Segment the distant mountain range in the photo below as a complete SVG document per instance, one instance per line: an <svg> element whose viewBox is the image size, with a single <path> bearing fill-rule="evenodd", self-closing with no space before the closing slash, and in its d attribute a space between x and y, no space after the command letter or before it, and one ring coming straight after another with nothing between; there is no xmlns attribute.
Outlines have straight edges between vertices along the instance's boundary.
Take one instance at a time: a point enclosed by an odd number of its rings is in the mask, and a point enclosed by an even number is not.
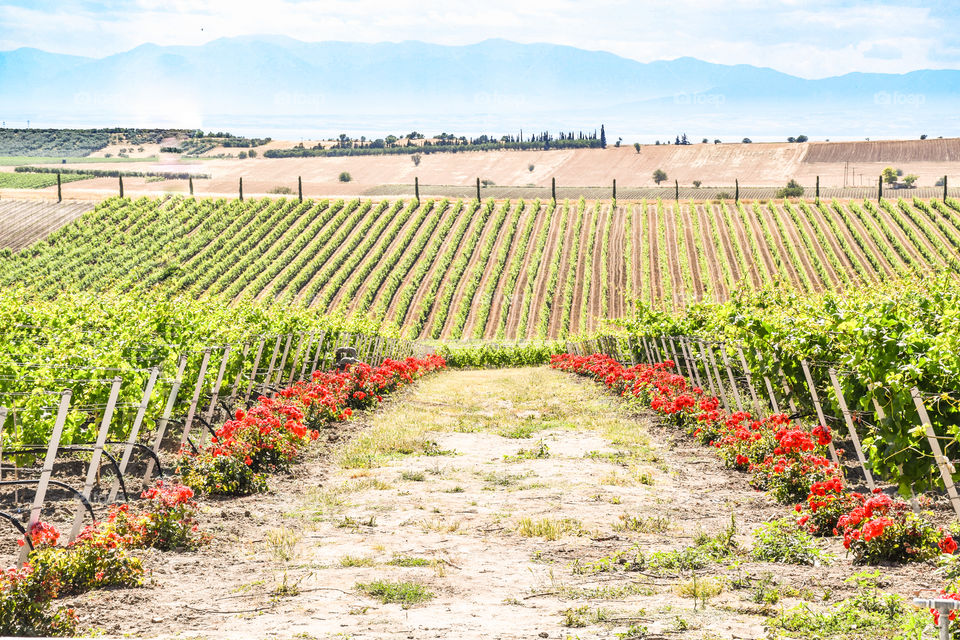
<svg viewBox="0 0 960 640"><path fill-rule="evenodd" d="M834 138L952 136L960 134L955 106L960 95L960 70L925 70L902 74L855 73L812 81L754 65L719 65L688 57L644 63L607 53L551 44L525 44L495 39L464 46L444 46L412 41L396 43L304 42L281 36L248 36L220 39L197 47L145 45L100 59L55 54L27 48L0 53L0 118L10 126L100 126L195 126L277 138L326 134L379 135L417 129L425 133L498 134L540 130L592 130L604 122L610 139L653 141L686 132L692 138L778 139L804 133L814 139Z"/></svg>

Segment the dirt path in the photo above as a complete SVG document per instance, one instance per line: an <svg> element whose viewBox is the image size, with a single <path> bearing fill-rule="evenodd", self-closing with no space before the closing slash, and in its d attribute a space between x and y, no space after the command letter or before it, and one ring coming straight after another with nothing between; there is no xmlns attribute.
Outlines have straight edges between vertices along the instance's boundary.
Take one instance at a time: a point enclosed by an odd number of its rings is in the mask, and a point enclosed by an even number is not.
<svg viewBox="0 0 960 640"><path fill-rule="evenodd" d="M749 230L758 245L761 259L771 282L775 282L783 277L776 264L758 219L750 206L743 205L745 216L749 223ZM781 259L790 259L784 254Z"/></svg>
<svg viewBox="0 0 960 640"><path fill-rule="evenodd" d="M750 278L754 288L761 288L763 284L763 280L760 270L763 266L757 262L749 236L744 226L740 215L735 206L728 207L733 228L732 232L731 241L737 242L744 256L747 263L746 267Z"/></svg>
<svg viewBox="0 0 960 640"><path fill-rule="evenodd" d="M604 310L602 304L602 287L601 279L602 261L601 257L603 232L606 226L608 217L612 214L610 204L602 204L597 222L593 256L587 256L590 261L587 266L592 269L590 288L587 293L589 297L588 310L588 317L584 319L583 326L589 330L594 330L598 323L598 318L604 317Z"/></svg>
<svg viewBox="0 0 960 640"><path fill-rule="evenodd" d="M646 210L649 248L650 280L650 305L657 308L664 306L664 294L662 284L662 274L659 256L658 217L655 205L651 204Z"/></svg>
<svg viewBox="0 0 960 640"><path fill-rule="evenodd" d="M520 339L516 334L526 301L523 293L526 289L528 281L528 271L538 236L541 232L547 218L549 204L543 204L537 214L537 219L526 248L523 262L511 298L511 304L508 314L504 334L508 339Z"/></svg>
<svg viewBox="0 0 960 640"><path fill-rule="evenodd" d="M799 207L794 207L803 227L799 232L801 235L805 235L809 240L815 251L817 259L831 278L830 288L834 288L840 285L841 281L840 275L836 271L827 257L827 254L810 224L810 221ZM789 219L790 215L784 212ZM790 221L792 226L793 221L791 217Z"/></svg>
<svg viewBox="0 0 960 640"><path fill-rule="evenodd" d="M539 211L533 208L533 204L529 202L517 223L517 227L512 238L506 261L501 272L491 300L491 308L488 316L483 338L490 339L495 337L499 326L504 298L504 291L511 266L518 251L523 250L525 259L528 247L521 247L523 232L530 222L530 217L538 215ZM519 274L513 287L519 284L521 278ZM537 224L535 220L533 228L535 231Z"/></svg>
<svg viewBox="0 0 960 640"><path fill-rule="evenodd" d="M698 532L716 536L736 518L735 540L742 549L750 548L750 532L761 523L785 515L786 509L748 487L747 476L725 469L712 452L644 415L630 414L623 403L591 382L544 368L444 372L420 381L378 410L328 430L326 451L312 457L287 478L272 478L270 494L205 503L200 525L216 537L209 547L194 553L149 553L144 560L153 575L144 588L95 592L68 600L82 615L81 623L113 636L158 637L424 639L615 638L633 625L644 625L647 638L761 639L771 616L798 604L816 607L851 594L845 579L860 569L843 556L839 540L819 541L839 557L829 566L806 567L754 562L746 554L690 571L591 572L590 567L621 554L678 550L693 545ZM884 583L892 592L909 593L925 588L929 572L917 567L882 569ZM701 584L724 584L703 606L684 595L694 574ZM387 604L369 594L369 585L377 583L422 600ZM781 597L772 608L755 604L756 590L764 583Z"/></svg>
<svg viewBox="0 0 960 640"><path fill-rule="evenodd" d="M289 272L293 265L302 254L313 254L322 249L325 243L320 243L319 239L323 232L322 228L318 229L315 221L302 231L303 235L312 235L311 240L295 254L289 246L276 260L284 262L284 266L256 295L256 299L262 300L268 296L272 290L275 283ZM355 223L337 250L332 253L329 260L336 260L345 250L345 246L355 239L366 221L376 213L377 207L372 205ZM347 222L355 216L357 212L364 207L365 203L361 202L355 211L348 217ZM287 243L291 245L298 239L291 235Z"/></svg>
<svg viewBox="0 0 960 640"><path fill-rule="evenodd" d="M741 266L736 257L729 233L729 229L725 221L721 210L718 205L712 205L706 215L711 216L711 224L715 226L722 248L722 253L726 257L727 263L730 269L734 287L735 287L747 277L742 271Z"/></svg>
<svg viewBox="0 0 960 640"><path fill-rule="evenodd" d="M510 230L511 222L519 202L510 208L499 230L493 247L486 262L481 278L473 299L477 304L471 304L463 332L463 336L468 339L472 337L475 323L476 323L478 306L483 303L483 298L495 263ZM520 225L525 218L526 209L521 214L517 224ZM487 320L491 317L488 313ZM513 243L513 237L509 241Z"/></svg>
<svg viewBox="0 0 960 640"><path fill-rule="evenodd" d="M709 272L710 286L715 293L712 297L717 300L726 298L728 294L723 272L714 243L711 231L711 221L708 214L701 205L696 205L695 210L692 214L698 216L701 239Z"/></svg>
<svg viewBox="0 0 960 640"><path fill-rule="evenodd" d="M768 208L764 205L760 205L759 211L774 243L775 247L770 249L771 251L775 250L790 280L794 285L799 287L801 281L801 277L797 269L801 268L794 264L793 258L786 245L779 229Z"/></svg>
<svg viewBox="0 0 960 640"><path fill-rule="evenodd" d="M460 281L453 284L456 288L447 314L441 337L445 339L449 337L454 325L458 311L466 294L465 290L470 277L479 262L481 253L489 238L491 233L497 234L498 239L508 222L513 207L512 205L506 213L500 226L496 227L502 205L498 204L491 213L469 258L467 265L462 274ZM480 292L478 288L474 295ZM468 335L464 332L464 337Z"/></svg>
<svg viewBox="0 0 960 640"><path fill-rule="evenodd" d="M929 219L925 213L914 207L912 201L907 203L907 207L913 210L916 216L920 218L923 223L925 228L932 234L937 244L942 247L955 259L960 259L956 249L951 241L947 238L936 224ZM935 211L936 216L940 214ZM911 219L911 223L915 224Z"/></svg>
<svg viewBox="0 0 960 640"><path fill-rule="evenodd" d="M448 202L446 207L425 246L423 251L419 254L404 276L403 280L394 293L385 317L391 320L396 312L404 290L408 287L415 287L419 290L427 280L427 278L415 283L412 281L421 261L424 260L430 246L438 244L442 247L446 246L447 236L455 230L452 225L441 239L440 235L445 224L456 212L456 202ZM428 275L433 269L434 263L441 254L439 252L434 255L428 270ZM417 242L420 236L419 232L410 245ZM407 316L413 306L413 298L410 305L407 309ZM438 202L435 207L442 206L442 202ZM398 322L398 326L403 326L403 322Z"/></svg>
<svg viewBox="0 0 960 640"><path fill-rule="evenodd" d="M643 234L643 226L642 221L645 214L641 205L631 204L626 206L633 207L631 223L632 245L632 266L633 272L630 276L632 281L632 293L633 297L642 297L642 291L649 285L644 281L642 259L643 244L646 240Z"/></svg>
<svg viewBox="0 0 960 640"><path fill-rule="evenodd" d="M688 302L689 293L686 288L686 284L684 280L680 261L681 257L678 250L678 239L676 225L676 213L673 205L664 207L666 252L669 274L672 284L671 289L673 296L672 309L682 309Z"/></svg>
<svg viewBox="0 0 960 640"><path fill-rule="evenodd" d="M564 301L572 251L574 246L579 246L580 239L576 234L576 221L579 213L576 205L570 207L567 229L563 241L561 260L559 264L557 284L553 297L549 325L548 336L553 337L558 335L562 326ZM579 259L579 252L577 258Z"/></svg>
<svg viewBox="0 0 960 640"><path fill-rule="evenodd" d="M464 203L451 229L443 241L437 252L431 265L418 287L409 306L405 317L402 323L398 322L399 325L404 326L413 318L420 306L424 298L428 293L433 279L439 266L440 259L449 249L456 231L461 222L462 216L467 214L469 210L469 205ZM456 210L456 203L452 206Z"/></svg>
<svg viewBox="0 0 960 640"><path fill-rule="evenodd" d="M680 206L679 209L684 233L687 252L686 258L689 262L694 293L697 301L703 300L705 292L704 284L696 249L696 242L692 223L689 217L691 214L689 206Z"/></svg>
<svg viewBox="0 0 960 640"><path fill-rule="evenodd" d="M515 339L522 340L536 335L540 309L544 299L550 270L549 266L553 258L554 251L562 250L560 239L560 231L562 218L569 214L566 206L558 204L553 219L542 257L539 264L530 301L525 336L509 334Z"/></svg>
<svg viewBox="0 0 960 640"><path fill-rule="evenodd" d="M382 254L381 260L389 256L399 244L407 233L417 221L421 209L422 203L402 224L394 237L387 245ZM363 299L367 290L372 284L370 280L377 270L375 266L363 279L352 300L346 302L344 306L348 310L352 310L359 301ZM376 254L383 246L386 239L399 222L395 217L374 244L363 260L358 266L365 264L370 259L370 254ZM343 295L350 281L356 275L351 275L329 303L328 309L337 309L343 299ZM396 216L401 217L409 204L405 203Z"/></svg>
<svg viewBox="0 0 960 640"><path fill-rule="evenodd" d="M878 250L876 255L880 256L883 264L889 265L892 273L904 272L909 269L909 263L905 261L897 250L878 226L875 218L864 207L858 207L861 213L866 218L866 222L858 216L853 214L849 202L844 205L850 216L863 236L869 240L871 247L878 247L877 240L870 234L871 230L883 245L889 249L891 256L887 256Z"/></svg>
<svg viewBox="0 0 960 640"><path fill-rule="evenodd" d="M877 213L873 213L864 208L865 212L872 217L878 224L890 230L907 252L915 265L924 265L927 263L926 259L920 254L919 250L911 240L898 222L885 210L876 206ZM935 256L939 259L939 255L934 252ZM942 260L937 264L942 266Z"/></svg>
<svg viewBox="0 0 960 640"><path fill-rule="evenodd" d="M821 211L814 205L809 205L813 220L823 232L823 234L830 248L854 284L859 280L859 276L854 269L850 258L841 248Z"/></svg>
<svg viewBox="0 0 960 640"><path fill-rule="evenodd" d="M824 217L829 216L845 241L853 256L848 256L852 266L854 260L861 265L862 270L866 273L871 281L876 282L879 276L865 256L860 247L854 239L852 234L847 226L833 208L826 205L821 213Z"/></svg>
<svg viewBox="0 0 960 640"><path fill-rule="evenodd" d="M626 263L624 259L625 249L625 227L626 207L618 206L615 212L610 235L610 244L608 256L608 272L610 280L608 318L620 318L626 316L627 279Z"/></svg>
<svg viewBox="0 0 960 640"><path fill-rule="evenodd" d="M800 260L802 266L812 286L815 291L822 291L826 287L828 283L824 283L810 262L810 255L792 219L786 211L780 206L776 205L776 213L770 213L771 217L775 215L778 216L787 234L789 242L792 244Z"/></svg>
<svg viewBox="0 0 960 640"><path fill-rule="evenodd" d="M845 217L852 225L856 232L866 245L866 251L872 254L885 272L882 274L875 274L889 277L895 275L896 271L896 267L889 263L883 252L882 253L860 219L850 211L848 207L844 207ZM846 228L846 222L837 215L838 223L842 223ZM868 269L873 270L873 266L868 262L866 265ZM832 205L830 210L834 211ZM851 239L852 242L852 233L850 233ZM843 203L839 206L843 207Z"/></svg>
<svg viewBox="0 0 960 640"><path fill-rule="evenodd" d="M589 207L585 210L578 254L578 260L571 314L570 330L573 335L580 332L581 326L586 324L586 319L581 316L582 303L584 292L584 282L587 265L591 257L587 255L587 249L589 242L589 230L593 222L594 209Z"/></svg>

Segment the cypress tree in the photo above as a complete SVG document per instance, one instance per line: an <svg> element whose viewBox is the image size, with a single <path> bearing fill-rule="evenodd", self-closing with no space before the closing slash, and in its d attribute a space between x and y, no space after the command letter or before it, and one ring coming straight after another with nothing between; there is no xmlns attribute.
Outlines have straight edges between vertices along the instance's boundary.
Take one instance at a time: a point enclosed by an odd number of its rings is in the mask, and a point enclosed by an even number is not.
<svg viewBox="0 0 960 640"><path fill-rule="evenodd" d="M124 196L124 190L122 176L121 174L119 177L119 193L121 200Z"/></svg>
<svg viewBox="0 0 960 640"><path fill-rule="evenodd" d="M302 177L298 175L298 199L301 203L303 199L302 181Z"/></svg>
<svg viewBox="0 0 960 640"><path fill-rule="evenodd" d="M480 179L478 176L476 179L476 187L477 199L479 203L481 200L480 183Z"/></svg>
<svg viewBox="0 0 960 640"><path fill-rule="evenodd" d="M194 187L192 179L192 175L188 178L189 186L189 192L192 197L194 194Z"/></svg>
<svg viewBox="0 0 960 640"><path fill-rule="evenodd" d="M241 176L239 179L239 200L243 202L243 181Z"/></svg>
<svg viewBox="0 0 960 640"><path fill-rule="evenodd" d="M604 125L601 125L600 136L600 144L601 148L606 148L606 138Z"/></svg>
<svg viewBox="0 0 960 640"><path fill-rule="evenodd" d="M58 170L57 177L57 186L58 202L62 202L62 197L61 178L61 174Z"/></svg>

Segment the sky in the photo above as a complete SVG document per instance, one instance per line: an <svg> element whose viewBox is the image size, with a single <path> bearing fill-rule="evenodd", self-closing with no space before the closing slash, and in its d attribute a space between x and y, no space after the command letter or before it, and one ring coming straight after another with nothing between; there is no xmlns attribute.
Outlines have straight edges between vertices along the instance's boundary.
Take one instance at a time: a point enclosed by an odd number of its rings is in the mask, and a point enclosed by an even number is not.
<svg viewBox="0 0 960 640"><path fill-rule="evenodd" d="M274 1L214 0L208 2L181 0L0 0L0 51L25 47L100 58L149 42L161 45L199 45L221 37L277 33L306 41L338 40L368 42L415 40L448 45L470 44L492 37L524 42L548 42L610 52L643 62L689 56L716 63L764 66L806 78L819 78L859 71L901 73L924 68L960 68L960 43L953 35L960 31L960 2L781 0L596 0L587 3L570 0L503 0L430 2L425 0L278 0Z"/></svg>

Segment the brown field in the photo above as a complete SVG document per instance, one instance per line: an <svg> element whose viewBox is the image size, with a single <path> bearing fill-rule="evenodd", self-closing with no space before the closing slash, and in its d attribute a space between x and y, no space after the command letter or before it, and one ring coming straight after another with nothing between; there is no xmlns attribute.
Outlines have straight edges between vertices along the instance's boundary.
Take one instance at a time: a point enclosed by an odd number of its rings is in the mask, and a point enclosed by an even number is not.
<svg viewBox="0 0 960 640"><path fill-rule="evenodd" d="M875 193L877 176L888 165L919 175L918 187L932 187L941 176L960 174L960 138L917 141L840 142L665 145L644 145L639 154L630 146L598 150L505 151L427 154L416 167L407 155L271 159L260 157L250 159L220 158L181 159L172 154L161 154L160 160L141 163L63 165L78 168L142 171L189 171L213 176L209 180L195 180L195 194L235 196L242 176L246 195L265 194L278 187L297 188L297 176L303 179L305 194L312 196L339 195L399 196L411 194L415 176L420 180L423 195L465 197L473 193L476 178L492 181L496 185L485 189L485 197L543 197L555 177L562 197L609 198L612 181L617 179L619 199L672 197L674 179L681 185L681 198L713 198L718 188L729 192L738 179L745 198L771 197L774 189L794 178L812 191L818 175L826 197L869 197ZM117 179L106 178L67 184L64 191L72 198L99 198L117 191ZM125 180L126 190L138 194L186 193L186 181L149 182L139 177ZM661 191L653 192L652 172L662 168L669 176ZM259 149L290 147L293 142L274 141ZM346 184L338 181L340 172L349 172L353 179ZM843 187L863 187L862 191L834 192ZM695 180L702 181L702 191L690 187ZM932 190L918 193L922 198L936 195ZM598 187L599 193L585 188Z"/></svg>

